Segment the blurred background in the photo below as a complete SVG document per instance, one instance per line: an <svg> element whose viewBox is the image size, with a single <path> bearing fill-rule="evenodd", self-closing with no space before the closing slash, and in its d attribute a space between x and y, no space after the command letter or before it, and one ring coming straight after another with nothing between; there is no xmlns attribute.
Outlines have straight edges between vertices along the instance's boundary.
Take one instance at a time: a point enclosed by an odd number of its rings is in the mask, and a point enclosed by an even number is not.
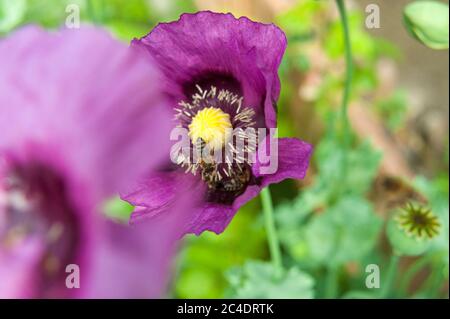
<svg viewBox="0 0 450 319"><path fill-rule="evenodd" d="M263 297L282 298L448 298L448 225L449 101L448 50L434 50L416 40L404 27L403 12L409 0L346 0L355 68L353 77L349 116L353 134L352 148L346 154L350 164L345 181L341 183L339 171L343 150L336 137L343 131L338 118L345 78L344 43L336 2L329 0L91 0L0 0L0 36L4 37L20 26L32 23L55 29L64 25L68 14L65 10L70 3L79 5L81 21L100 25L125 42L148 33L157 23L176 20L181 13L208 9L217 12L232 12L236 17L247 16L256 21L274 23L283 29L288 38L288 48L280 68L282 88L279 104L279 136L297 136L315 145L315 152L307 178L302 181L287 181L271 187L278 233L282 244L283 262L288 271L283 279L274 282L267 274L270 270L269 255L259 199L254 200L241 209L224 233L219 236L211 233L186 238L177 257L169 297L178 298ZM407 234L398 225L397 217L408 202L423 210L430 210L439 222L438 233L430 238L416 238ZM379 28L368 28L365 23L368 14L365 9L371 4L377 4L380 10ZM116 203L106 212L113 218L126 219L131 209L122 203ZM369 264L379 267L381 288L368 288Z"/></svg>

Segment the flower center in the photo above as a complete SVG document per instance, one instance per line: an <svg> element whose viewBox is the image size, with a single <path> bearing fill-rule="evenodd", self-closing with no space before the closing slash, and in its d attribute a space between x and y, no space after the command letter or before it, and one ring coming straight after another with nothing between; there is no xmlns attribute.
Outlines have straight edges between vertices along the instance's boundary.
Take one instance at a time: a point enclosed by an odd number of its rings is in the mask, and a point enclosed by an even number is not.
<svg viewBox="0 0 450 319"><path fill-rule="evenodd" d="M255 112L253 108L243 106L243 97L225 89L220 89L212 84L207 90L196 84L197 90L188 101L180 101L176 109L175 119L178 123L178 127L187 129L190 139L189 152L180 149L176 155L178 164L194 175L198 173L208 186L212 193L226 193L224 197L232 197L243 192L252 178L250 165L249 161L256 149Z"/></svg>
<svg viewBox="0 0 450 319"><path fill-rule="evenodd" d="M51 289L53 284L57 284L65 274L64 269L66 265L72 262L76 254L77 244L78 224L71 204L68 199L66 186L62 178L52 170L43 165L33 164L34 165L17 166L9 168L5 175L0 177L0 250L9 251L20 250L24 241L30 239L42 243L41 260L38 266L40 276L35 278L39 287L37 293L45 297L45 293Z"/></svg>
<svg viewBox="0 0 450 319"><path fill-rule="evenodd" d="M408 203L405 207L403 207L401 212L396 218L399 225L406 233L420 239L424 237L433 238L439 234L440 223L437 217L433 214L431 210L418 204Z"/></svg>
<svg viewBox="0 0 450 319"><path fill-rule="evenodd" d="M225 113L221 109L213 107L208 107L199 111L192 120L188 127L189 129L189 135L193 143L196 143L200 139L206 143L211 149L217 150L222 148L229 139L232 127L229 114Z"/></svg>

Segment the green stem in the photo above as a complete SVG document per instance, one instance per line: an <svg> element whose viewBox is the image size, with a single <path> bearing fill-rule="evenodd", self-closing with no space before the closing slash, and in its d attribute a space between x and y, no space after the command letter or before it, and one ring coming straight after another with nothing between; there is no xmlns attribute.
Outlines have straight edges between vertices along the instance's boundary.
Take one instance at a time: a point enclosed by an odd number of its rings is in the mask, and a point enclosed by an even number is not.
<svg viewBox="0 0 450 319"><path fill-rule="evenodd" d="M434 266L428 278L424 284L424 288L425 294L428 298L435 298L439 297L440 288L443 286L444 277L442 271L443 271L443 267L439 264L436 266Z"/></svg>
<svg viewBox="0 0 450 319"><path fill-rule="evenodd" d="M341 117L343 129L343 155L341 168L342 176L345 178L347 170L347 161L346 154L350 146L351 140L349 119L348 116L348 107L350 96L352 79L353 77L353 64L352 53L348 20L344 2L343 0L336 0L337 5L341 21L343 30L344 46L345 52L346 72L346 76L344 85L344 89L341 106Z"/></svg>
<svg viewBox="0 0 450 319"><path fill-rule="evenodd" d="M272 200L269 188L267 187L261 191L261 197L263 210L264 214L265 224L270 252L272 262L275 269L275 274L277 277L281 275L283 271L283 267L281 257L281 253L280 246L275 226L273 215L273 207Z"/></svg>
<svg viewBox="0 0 450 319"><path fill-rule="evenodd" d="M325 286L324 297L328 299L332 299L336 298L337 294L338 286L338 279L339 267L332 265L334 266L330 266L327 268L327 272L325 280Z"/></svg>
<svg viewBox="0 0 450 319"><path fill-rule="evenodd" d="M90 20L95 24L99 24L102 22L103 18L103 1L101 0L87 0L87 10Z"/></svg>
<svg viewBox="0 0 450 319"><path fill-rule="evenodd" d="M90 20L96 24L97 22L97 20L94 5L92 1L93 0L87 0L87 12Z"/></svg>
<svg viewBox="0 0 450 319"><path fill-rule="evenodd" d="M391 255L386 274L385 280L382 281L382 285L380 294L380 298L389 298L391 295L392 290L396 277L397 270L400 257L399 255L395 253Z"/></svg>
<svg viewBox="0 0 450 319"><path fill-rule="evenodd" d="M404 274L400 285L400 292L405 295L409 294L408 293L409 284L410 284L412 280L419 271L423 269L426 265L430 263L434 256L430 254L421 258L420 258L413 263L407 270Z"/></svg>

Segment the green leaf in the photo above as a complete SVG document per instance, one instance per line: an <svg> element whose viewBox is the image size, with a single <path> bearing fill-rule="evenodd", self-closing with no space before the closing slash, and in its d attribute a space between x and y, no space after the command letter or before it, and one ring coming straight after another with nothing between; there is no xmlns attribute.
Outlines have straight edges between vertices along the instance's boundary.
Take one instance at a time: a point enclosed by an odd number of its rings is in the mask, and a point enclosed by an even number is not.
<svg viewBox="0 0 450 319"><path fill-rule="evenodd" d="M378 238L382 223L381 219L375 215L371 206L365 199L354 196L349 196L343 198L327 211L312 219L308 225L305 234L311 260L324 265L333 264L340 265L346 262L359 260L367 255L374 247Z"/></svg>
<svg viewBox="0 0 450 319"><path fill-rule="evenodd" d="M205 296L209 298L221 295L223 288L220 281L221 279L218 275L213 268L192 268L187 271L178 279L176 283L177 287L177 294L182 297L198 299L196 298L205 298Z"/></svg>
<svg viewBox="0 0 450 319"><path fill-rule="evenodd" d="M93 12L95 20L96 19L103 23L108 22L116 22L139 23L147 24L148 31L151 27L150 22L151 10L149 2L145 0L135 0L131 1L115 0L89 0L91 4L91 9Z"/></svg>
<svg viewBox="0 0 450 319"><path fill-rule="evenodd" d="M129 219L131 214L135 207L119 198L114 198L109 200L104 204L103 211L105 215L113 219L120 221L127 222Z"/></svg>
<svg viewBox="0 0 450 319"><path fill-rule="evenodd" d="M376 110L380 115L387 123L388 127L394 131L398 129L403 125L407 111L407 93L403 90L397 89L393 94L378 101L376 105Z"/></svg>
<svg viewBox="0 0 450 319"><path fill-rule="evenodd" d="M139 38L145 35L148 31L148 26L144 24L132 23L125 22L118 20L120 21L114 21L110 23L105 24L105 27L109 30L119 39L127 43L128 43L135 38Z"/></svg>
<svg viewBox="0 0 450 319"><path fill-rule="evenodd" d="M342 185L341 180L341 164L344 154L341 146L334 137L329 136L322 141L317 148L316 153L316 159L320 176L319 179L323 185L322 191L328 187L333 187L333 185L340 185L338 186L345 189L341 193L360 195L364 195L372 183L377 171L381 157L380 153L374 150L368 142L363 142L355 148L347 152L347 157L349 172L346 178L346 184Z"/></svg>
<svg viewBox="0 0 450 319"><path fill-rule="evenodd" d="M435 1L417 1L407 5L404 10L403 15L405 27L414 37L427 46L434 49L447 49L449 46L449 9L447 4Z"/></svg>
<svg viewBox="0 0 450 319"><path fill-rule="evenodd" d="M7 0L0 0L0 32L8 32L18 25L22 20L25 14L26 10L27 4L25 0L13 0L15 1Z"/></svg>
<svg viewBox="0 0 450 319"><path fill-rule="evenodd" d="M310 275L301 271L297 268L293 267L284 273L281 278L275 279L275 270L270 263L258 261L249 261L242 267L234 268L228 272L227 277L231 286L232 296L236 298L277 299L275 298L298 299L309 299L314 297L314 290L313 292L314 280Z"/></svg>
<svg viewBox="0 0 450 319"><path fill-rule="evenodd" d="M249 259L260 259L266 257L266 240L263 225L255 221L259 218L260 204L259 198L255 198L242 207L226 230L219 236L211 232L205 232L200 236L189 235L185 237L185 244L177 262L178 274L174 282L176 283L174 294L177 298L222 298L228 286L224 273L231 268L242 264Z"/></svg>
<svg viewBox="0 0 450 319"><path fill-rule="evenodd" d="M294 42L296 37L296 36L309 33L314 26L314 22L317 14L326 6L324 4L317 1L304 1L297 4L291 9L281 15L277 17L277 24L288 34L290 39L293 38Z"/></svg>
<svg viewBox="0 0 450 319"><path fill-rule="evenodd" d="M70 4L79 6L80 10L80 15L81 19L88 16L86 9L86 0L61 0L57 1L51 0L26 0L27 6L26 14L24 18L23 24L38 24L44 27L49 28L57 28L64 25L68 13L66 11L67 6Z"/></svg>

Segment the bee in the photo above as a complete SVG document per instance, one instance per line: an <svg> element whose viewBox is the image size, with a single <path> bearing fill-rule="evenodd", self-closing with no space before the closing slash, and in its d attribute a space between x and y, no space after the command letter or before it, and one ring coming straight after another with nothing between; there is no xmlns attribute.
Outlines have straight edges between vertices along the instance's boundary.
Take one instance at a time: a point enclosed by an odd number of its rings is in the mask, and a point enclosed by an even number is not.
<svg viewBox="0 0 450 319"><path fill-rule="evenodd" d="M245 184L238 179L231 179L223 183L223 189L229 192L237 192L241 190L244 186Z"/></svg>
<svg viewBox="0 0 450 319"><path fill-rule="evenodd" d="M198 138L194 144L194 148L195 154L198 159L197 161L201 164L203 163L203 153L206 146L206 142L201 138Z"/></svg>
<svg viewBox="0 0 450 319"><path fill-rule="evenodd" d="M250 180L251 176L250 168L246 165L237 164L237 166L233 167L225 173L220 170L220 165L211 161L206 161L205 154L203 153L207 153L207 143L199 137L194 144L194 151L197 158L197 164L201 171L201 179L207 183L209 190L214 190L239 193L244 189Z"/></svg>
<svg viewBox="0 0 450 319"><path fill-rule="evenodd" d="M243 190L250 180L251 176L250 169L246 166L240 167L243 168L238 170L233 174L232 174L231 178L226 180L222 182L224 190L230 192L239 192Z"/></svg>
<svg viewBox="0 0 450 319"><path fill-rule="evenodd" d="M216 185L221 178L219 178L220 174L218 174L218 165L212 161L206 161L206 155L204 154L207 147L206 143L202 138L198 138L194 144L194 151L197 158L196 162L201 171L201 176L202 180L206 182L206 183L210 189L216 189Z"/></svg>
<svg viewBox="0 0 450 319"><path fill-rule="evenodd" d="M214 188L214 186L216 182L215 180L217 175L217 165L203 162L201 165L201 174L202 180L206 182L207 183L209 188Z"/></svg>

